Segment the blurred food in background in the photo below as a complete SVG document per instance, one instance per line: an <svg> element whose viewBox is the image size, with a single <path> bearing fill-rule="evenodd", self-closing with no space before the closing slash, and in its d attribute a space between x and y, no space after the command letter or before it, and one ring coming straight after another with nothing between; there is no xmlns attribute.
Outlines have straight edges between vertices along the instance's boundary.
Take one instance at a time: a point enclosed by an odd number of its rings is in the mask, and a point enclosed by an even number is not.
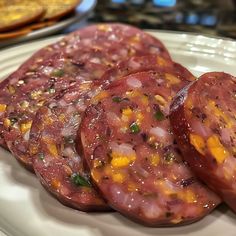
<svg viewBox="0 0 236 236"><path fill-rule="evenodd" d="M43 6L42 6L35 2L31 2L25 3L27 2L23 2L21 3L17 3L9 5L1 6L0 13L0 32L4 32L12 30L38 20L42 17L45 11Z"/></svg>
<svg viewBox="0 0 236 236"><path fill-rule="evenodd" d="M46 10L42 20L56 20L61 18L62 17L67 15L72 12L81 1L79 0L38 0L38 1Z"/></svg>
<svg viewBox="0 0 236 236"><path fill-rule="evenodd" d="M194 32L204 34L208 34L216 36L223 36L236 38L236 0L156 0L99 0L93 15L89 18L90 22L119 22L128 23L142 28L153 29L159 29L179 31Z"/></svg>
<svg viewBox="0 0 236 236"><path fill-rule="evenodd" d="M113 22L127 23L145 29L158 29L176 31L193 32L199 34L206 34L216 36L222 36L236 38L236 0L144 0L97 0L97 6L86 23ZM0 0L0 44L8 39L14 38L26 35L30 35L31 32L38 32L36 30L51 26L53 27L67 19L74 16L75 8L84 4L89 4L90 0ZM74 27L65 29L62 33L67 33L77 29L81 25L74 24ZM75 19L72 23L76 23Z"/></svg>
<svg viewBox="0 0 236 236"><path fill-rule="evenodd" d="M71 14L79 4L80 4L81 0L0 0L0 40L6 39L13 38L27 34L32 31L38 29L55 24L59 20Z"/></svg>

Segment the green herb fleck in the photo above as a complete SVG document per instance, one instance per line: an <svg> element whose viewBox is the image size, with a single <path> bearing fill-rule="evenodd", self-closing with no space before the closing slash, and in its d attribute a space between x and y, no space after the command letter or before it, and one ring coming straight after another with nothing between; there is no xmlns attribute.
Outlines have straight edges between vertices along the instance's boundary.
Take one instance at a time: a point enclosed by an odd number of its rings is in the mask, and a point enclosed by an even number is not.
<svg viewBox="0 0 236 236"><path fill-rule="evenodd" d="M71 136L65 136L64 139L65 143L69 144L73 144L74 142L74 138Z"/></svg>
<svg viewBox="0 0 236 236"><path fill-rule="evenodd" d="M48 92L51 94L56 92L55 88L49 88Z"/></svg>
<svg viewBox="0 0 236 236"><path fill-rule="evenodd" d="M62 77L65 73L63 69L57 69L55 70L50 74L54 77Z"/></svg>
<svg viewBox="0 0 236 236"><path fill-rule="evenodd" d="M38 157L40 160L44 160L44 153L38 153Z"/></svg>
<svg viewBox="0 0 236 236"><path fill-rule="evenodd" d="M160 111L156 111L156 113L154 115L155 119L159 121L161 121L165 119L165 115L159 110Z"/></svg>
<svg viewBox="0 0 236 236"><path fill-rule="evenodd" d="M112 98L113 103L114 102L119 103L123 100L122 99L121 97L116 97L118 96Z"/></svg>
<svg viewBox="0 0 236 236"><path fill-rule="evenodd" d="M169 153L164 157L165 161L170 162L174 161L175 160L175 156L174 153Z"/></svg>
<svg viewBox="0 0 236 236"><path fill-rule="evenodd" d="M82 176L77 173L73 173L71 176L71 179L74 184L78 186L91 187L91 185L89 181Z"/></svg>
<svg viewBox="0 0 236 236"><path fill-rule="evenodd" d="M130 126L131 133L139 133L140 132L140 128L136 122L133 122Z"/></svg>
<svg viewBox="0 0 236 236"><path fill-rule="evenodd" d="M13 125L18 122L18 119L15 117L10 117L9 120L10 118L11 125Z"/></svg>

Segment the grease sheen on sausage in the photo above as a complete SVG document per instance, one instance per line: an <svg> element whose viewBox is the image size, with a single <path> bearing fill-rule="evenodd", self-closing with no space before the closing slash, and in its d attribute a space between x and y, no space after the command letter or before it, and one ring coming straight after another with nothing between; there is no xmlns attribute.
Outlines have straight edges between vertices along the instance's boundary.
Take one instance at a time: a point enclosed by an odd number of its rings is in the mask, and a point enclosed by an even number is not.
<svg viewBox="0 0 236 236"><path fill-rule="evenodd" d="M90 170L92 179L94 183L111 206L125 216L149 226L164 226L190 223L198 220L206 215L218 205L220 200L214 193L197 180L186 164L184 164L174 141L168 117L170 102L177 91L189 83L186 77L177 76L175 71L166 71L150 70L129 75L111 83L93 102L85 111L78 134L78 149L83 148L84 157Z"/></svg>
<svg viewBox="0 0 236 236"><path fill-rule="evenodd" d="M172 105L170 118L173 129L180 148L182 150L185 159L196 174L202 180L211 188L236 212L236 122L236 78L228 74L221 72L211 72L203 75L196 81L186 88L179 92Z"/></svg>
<svg viewBox="0 0 236 236"><path fill-rule="evenodd" d="M83 159L76 153L75 146L76 133L80 123L82 116L92 97L94 101L100 97L102 93L98 95L99 91L103 91L106 86L113 80L119 79L121 75L128 74L139 71L148 70L156 68L160 71L167 71L176 70L176 76L184 74L187 81L194 79L193 75L179 65L162 57L153 55L138 57L132 57L120 63L115 67L107 71L101 79L93 79L91 71L96 72L96 74L104 74L104 68L99 65L87 64L79 66L82 74L90 73L91 77L85 77L83 80L72 83L70 87L39 109L33 122L30 137L30 150L34 169L41 182L47 190L57 197L58 200L69 206L82 210L108 209L107 208L101 198L99 203L98 196L92 186L81 186L79 182L77 187L74 182L74 177L79 178L83 178L90 183L90 177L83 164ZM91 189L86 194L82 191ZM98 202L97 208L93 202Z"/></svg>
<svg viewBox="0 0 236 236"><path fill-rule="evenodd" d="M0 84L1 91L0 100L0 144L8 148L19 161L28 168L32 170L32 165L28 150L29 140L29 135L33 119L37 111L45 102L59 94L74 82L89 79L87 78L98 79L101 77L101 70L104 71L122 60L135 55L156 54L161 55L166 58L170 59L168 52L159 40L134 27L120 24L100 24L87 27L70 34L58 42L42 49L25 62L20 68ZM94 68L89 71L83 71L84 66L94 64ZM102 68L97 70L97 66Z"/></svg>

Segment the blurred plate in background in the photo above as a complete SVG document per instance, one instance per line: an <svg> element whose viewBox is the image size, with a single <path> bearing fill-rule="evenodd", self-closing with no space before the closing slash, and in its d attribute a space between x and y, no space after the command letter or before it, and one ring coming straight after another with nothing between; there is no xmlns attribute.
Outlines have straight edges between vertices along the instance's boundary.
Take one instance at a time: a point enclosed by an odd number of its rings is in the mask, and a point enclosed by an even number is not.
<svg viewBox="0 0 236 236"><path fill-rule="evenodd" d="M75 13L70 17L61 20L55 24L41 29L35 30L27 34L26 35L11 39L3 40L0 41L0 48L18 43L35 39L54 34L63 29L76 22L78 22L82 20L87 17L90 12L95 8L97 1L95 0L82 0L81 2L76 9Z"/></svg>

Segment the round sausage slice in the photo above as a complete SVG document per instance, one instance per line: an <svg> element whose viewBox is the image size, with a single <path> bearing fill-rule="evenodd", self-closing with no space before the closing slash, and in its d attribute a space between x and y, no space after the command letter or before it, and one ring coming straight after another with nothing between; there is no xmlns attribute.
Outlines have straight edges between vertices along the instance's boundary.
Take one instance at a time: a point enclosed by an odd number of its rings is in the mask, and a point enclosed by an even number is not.
<svg viewBox="0 0 236 236"><path fill-rule="evenodd" d="M53 194L64 204L78 209L87 211L102 208L101 200L97 207L92 202L98 202L98 196L92 188L89 174L84 168L83 161L77 153L75 149L75 142L77 130L81 120L81 116L90 102L90 98L94 96L93 101L101 98L103 93L98 94L106 86L110 83L109 79L114 80L118 79L121 75L128 74L139 71L155 68L161 71L177 70L179 74L185 74L187 80L193 80L194 78L191 73L184 69L179 65L161 57L153 55L139 57L133 57L120 63L115 67L105 73L102 79L98 80L94 77L92 77L92 73L99 74L103 73L102 66L88 63L80 66L81 74L90 73L90 78L77 81L59 95L39 109L33 122L30 135L30 152L35 172L46 189ZM82 178L85 182L74 182ZM91 190L85 195L84 190Z"/></svg>
<svg viewBox="0 0 236 236"><path fill-rule="evenodd" d="M196 81L179 93L172 104L170 119L179 146L183 153L185 159L196 174L202 180L211 188L222 197L223 200L236 212L236 118L235 114L236 110L236 78L226 73L221 73L213 72L204 74Z"/></svg>
<svg viewBox="0 0 236 236"><path fill-rule="evenodd" d="M164 226L190 223L199 220L215 208L220 202L219 198L205 186L199 182L183 161L175 144L169 122L169 105L175 93L189 82L185 78L176 75L175 71L161 72L156 70L134 73L112 83L102 92L102 96L86 109L78 133L78 151L83 147L84 158L90 170L92 179L110 205L125 216L149 226Z"/></svg>
<svg viewBox="0 0 236 236"><path fill-rule="evenodd" d="M4 145L2 138L4 138L9 149L13 154L23 165L32 170L32 165L28 150L29 142L29 135L33 119L37 111L45 102L59 94L69 86L76 81L99 80L105 71L118 62L134 55L159 54L166 58L170 59L168 52L159 40L134 27L120 24L100 24L87 27L73 33L56 43L48 46L42 49L25 62L20 68L0 84L1 91L0 100L0 131L1 139L0 143ZM85 67L90 67L90 70L84 71Z"/></svg>

